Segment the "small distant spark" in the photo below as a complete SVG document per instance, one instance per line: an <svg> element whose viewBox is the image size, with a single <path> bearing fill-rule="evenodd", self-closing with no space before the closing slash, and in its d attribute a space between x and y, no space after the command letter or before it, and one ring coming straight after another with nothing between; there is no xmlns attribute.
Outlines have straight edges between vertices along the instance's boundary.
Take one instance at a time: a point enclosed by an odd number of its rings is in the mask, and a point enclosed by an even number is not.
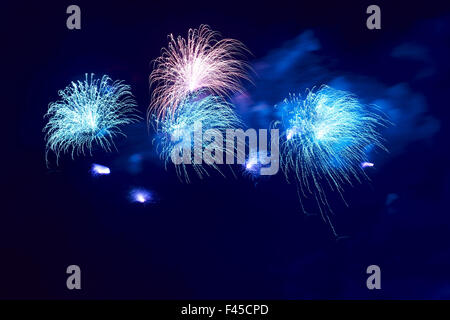
<svg viewBox="0 0 450 320"><path fill-rule="evenodd" d="M141 188L135 188L131 190L129 195L130 197L131 202L136 202L144 204L145 203L153 202L154 200L154 198L151 192L145 189Z"/></svg>
<svg viewBox="0 0 450 320"><path fill-rule="evenodd" d="M368 162L362 162L361 165L362 168L371 167L375 166L374 165L374 163Z"/></svg>
<svg viewBox="0 0 450 320"><path fill-rule="evenodd" d="M92 175L96 176L99 175L108 175L111 173L110 168L107 167L99 164L95 164L95 162L92 166L91 171Z"/></svg>

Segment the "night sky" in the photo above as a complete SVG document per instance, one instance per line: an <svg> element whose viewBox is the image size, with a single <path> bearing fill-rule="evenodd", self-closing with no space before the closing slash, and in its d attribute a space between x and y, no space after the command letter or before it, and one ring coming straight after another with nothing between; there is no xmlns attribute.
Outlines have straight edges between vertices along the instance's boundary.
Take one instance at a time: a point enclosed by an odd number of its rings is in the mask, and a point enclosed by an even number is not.
<svg viewBox="0 0 450 320"><path fill-rule="evenodd" d="M45 3L37 2L8 4L2 9L3 67L3 140L2 209L0 213L0 298L37 299L361 299L450 299L450 212L448 205L450 186L448 135L450 68L450 6L431 1L366 1L255 2L210 1L206 2L98 1ZM93 155L63 156L58 166L53 162L48 168L45 163L44 116L50 102L58 100L58 91L88 73L105 74L130 84L143 118L150 102L149 75L169 33L185 36L189 28L207 24L224 36L242 41L253 54L248 59L255 71L253 84L245 83L248 100L233 100L237 112L249 127L265 128L278 116L272 107L290 93L304 93L306 89L324 84L354 92L363 102L378 104L394 123L383 133L389 153L379 152L372 154L375 166L367 171L370 181L345 187L346 207L337 195L328 195L334 211L331 217L341 238L337 239L319 215L303 215L294 185L286 182L281 171L275 176L253 179L242 175L237 165L235 178L229 173L226 179L215 173L203 180L193 176L190 184L180 182L172 166L165 170L152 144L153 134L144 121L122 128L128 137L115 140L118 150L109 153L94 147ZM80 265L82 272L82 291L66 290L66 267L72 264ZM365 9L372 4L379 4L382 17L382 30L367 30ZM129 191L136 187L151 190L156 201L142 205L129 202ZM82 30L68 30L66 8L72 4L80 5ZM373 263L381 268L381 290L368 290L366 268ZM89 171L92 163L104 164L112 170L109 176L92 177Z"/></svg>

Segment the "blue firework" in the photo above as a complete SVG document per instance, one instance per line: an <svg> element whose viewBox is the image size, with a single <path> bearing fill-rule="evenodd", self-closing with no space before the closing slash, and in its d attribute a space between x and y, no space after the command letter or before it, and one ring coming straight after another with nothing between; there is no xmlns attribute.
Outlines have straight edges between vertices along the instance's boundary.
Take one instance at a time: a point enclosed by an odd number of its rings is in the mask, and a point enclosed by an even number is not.
<svg viewBox="0 0 450 320"><path fill-rule="evenodd" d="M359 102L355 96L347 92L334 89L327 86L322 86L316 91L309 91L304 100L295 95L289 96L281 105L282 120L278 123L284 131L282 145L281 167L287 179L293 179L298 183L300 198L311 196L316 200L323 217L329 219L324 211L331 208L328 204L325 189L335 191L342 195L344 185L360 182L367 177L362 168L361 164L368 161L366 151L370 147L376 147L386 151L380 129L388 123L377 107L365 105Z"/></svg>
<svg viewBox="0 0 450 320"><path fill-rule="evenodd" d="M59 91L60 100L49 104L48 111L45 116L49 120L44 128L46 143L46 159L48 164L48 151L52 151L56 154L57 162L61 154L70 153L72 157L79 154L91 153L95 144L109 152L114 146L113 137L122 134L120 126L137 121L140 117L135 114L136 103L131 92L131 87L120 81L112 81L106 74L100 79L94 78L94 74L86 75L85 80L73 82L63 90Z"/></svg>
<svg viewBox="0 0 450 320"><path fill-rule="evenodd" d="M155 140L157 143L157 150L165 163L165 168L171 162L175 164L177 174L180 178L183 177L186 182L190 182L187 166L191 166L201 179L204 175L208 175L207 167L212 168L224 175L223 171L219 167L220 162L225 163L226 153L230 151L224 147L227 145L226 130L229 129L237 128L241 123L231 105L220 98L215 96L204 96L200 93L188 96L179 104L175 110L170 109L160 120L154 117L157 136ZM214 153L222 160L217 162L209 161L204 158L204 151L211 147L211 143L217 143L217 153ZM174 163L174 157L183 157L181 163ZM214 138L210 137L212 133Z"/></svg>

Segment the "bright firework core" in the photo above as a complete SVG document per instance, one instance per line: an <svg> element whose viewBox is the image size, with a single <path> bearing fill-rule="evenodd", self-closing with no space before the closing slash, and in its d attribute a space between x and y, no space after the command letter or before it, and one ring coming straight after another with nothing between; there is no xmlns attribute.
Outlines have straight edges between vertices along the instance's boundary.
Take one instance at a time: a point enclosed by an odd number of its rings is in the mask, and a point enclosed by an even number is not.
<svg viewBox="0 0 450 320"><path fill-rule="evenodd" d="M244 171L244 175L253 179L254 179L261 176L261 169L263 165L262 164L259 159L260 156L259 156L258 152L252 151L251 150L247 159L243 165Z"/></svg>
<svg viewBox="0 0 450 320"><path fill-rule="evenodd" d="M244 165L245 165L245 169L248 171L259 171L260 164L258 160L258 153L256 152L250 152L250 154L247 160Z"/></svg>

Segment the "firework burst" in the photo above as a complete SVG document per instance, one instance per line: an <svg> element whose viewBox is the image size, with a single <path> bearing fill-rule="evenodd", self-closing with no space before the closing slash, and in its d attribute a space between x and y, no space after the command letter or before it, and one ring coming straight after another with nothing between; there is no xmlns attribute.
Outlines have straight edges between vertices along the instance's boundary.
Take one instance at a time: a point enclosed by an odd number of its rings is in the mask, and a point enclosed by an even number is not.
<svg viewBox="0 0 450 320"><path fill-rule="evenodd" d="M231 106L219 97L211 96L202 97L198 95L187 97L179 104L175 111L167 112L162 119L158 119L154 115L157 132L157 151L162 159L164 160L166 169L169 162L174 162L177 174L180 178L184 177L185 182L190 182L187 168L187 164L192 166L194 170L201 179L204 175L208 175L207 167L213 168L224 175L215 161L208 161L204 156L204 152L212 146L213 142L217 144L218 148L222 154L215 154L223 159L229 151L226 149L224 154L224 146L227 142L226 137L226 130L229 129L237 128L241 123ZM179 156L183 157L182 163L175 163L174 158Z"/></svg>
<svg viewBox="0 0 450 320"><path fill-rule="evenodd" d="M326 212L331 211L326 195L325 189L338 192L342 199L343 186L347 184L352 185L353 181L360 182L367 177L360 165L368 161L366 151L368 146L376 147L387 151L383 145L380 129L388 123L376 106L367 106L360 103L352 94L325 86L316 91L309 91L304 101L293 94L281 104L282 119L280 125L284 130L284 140L281 147L282 151L281 167L287 179L293 177L298 184L300 198L311 196L316 200L323 218L332 225Z"/></svg>
<svg viewBox="0 0 450 320"><path fill-rule="evenodd" d="M100 79L95 79L92 73L89 78L87 74L85 80L73 82L63 90L59 91L60 101L50 103L45 117L49 119L44 129L46 142L46 160L48 165L48 151L52 151L56 154L57 162L61 154L68 153L74 158L75 154L83 154L87 151L91 154L93 146L97 145L109 152L114 145L113 138L117 135L122 133L119 126L137 121L139 117L134 114L136 104L131 92L131 87L120 81L112 81L106 74Z"/></svg>
<svg viewBox="0 0 450 320"><path fill-rule="evenodd" d="M155 113L158 119L165 116L166 111L170 108L173 112L184 99L200 90L207 90L210 94L221 97L225 97L234 92L242 92L242 79L250 80L247 74L249 67L247 63L241 60L247 49L241 42L233 39L224 39L218 40L219 34L205 25L201 25L198 29L189 29L187 39L180 36L176 38L170 33L168 47L162 49L162 55L155 60L155 67L150 76L150 82L154 87L149 113Z"/></svg>

